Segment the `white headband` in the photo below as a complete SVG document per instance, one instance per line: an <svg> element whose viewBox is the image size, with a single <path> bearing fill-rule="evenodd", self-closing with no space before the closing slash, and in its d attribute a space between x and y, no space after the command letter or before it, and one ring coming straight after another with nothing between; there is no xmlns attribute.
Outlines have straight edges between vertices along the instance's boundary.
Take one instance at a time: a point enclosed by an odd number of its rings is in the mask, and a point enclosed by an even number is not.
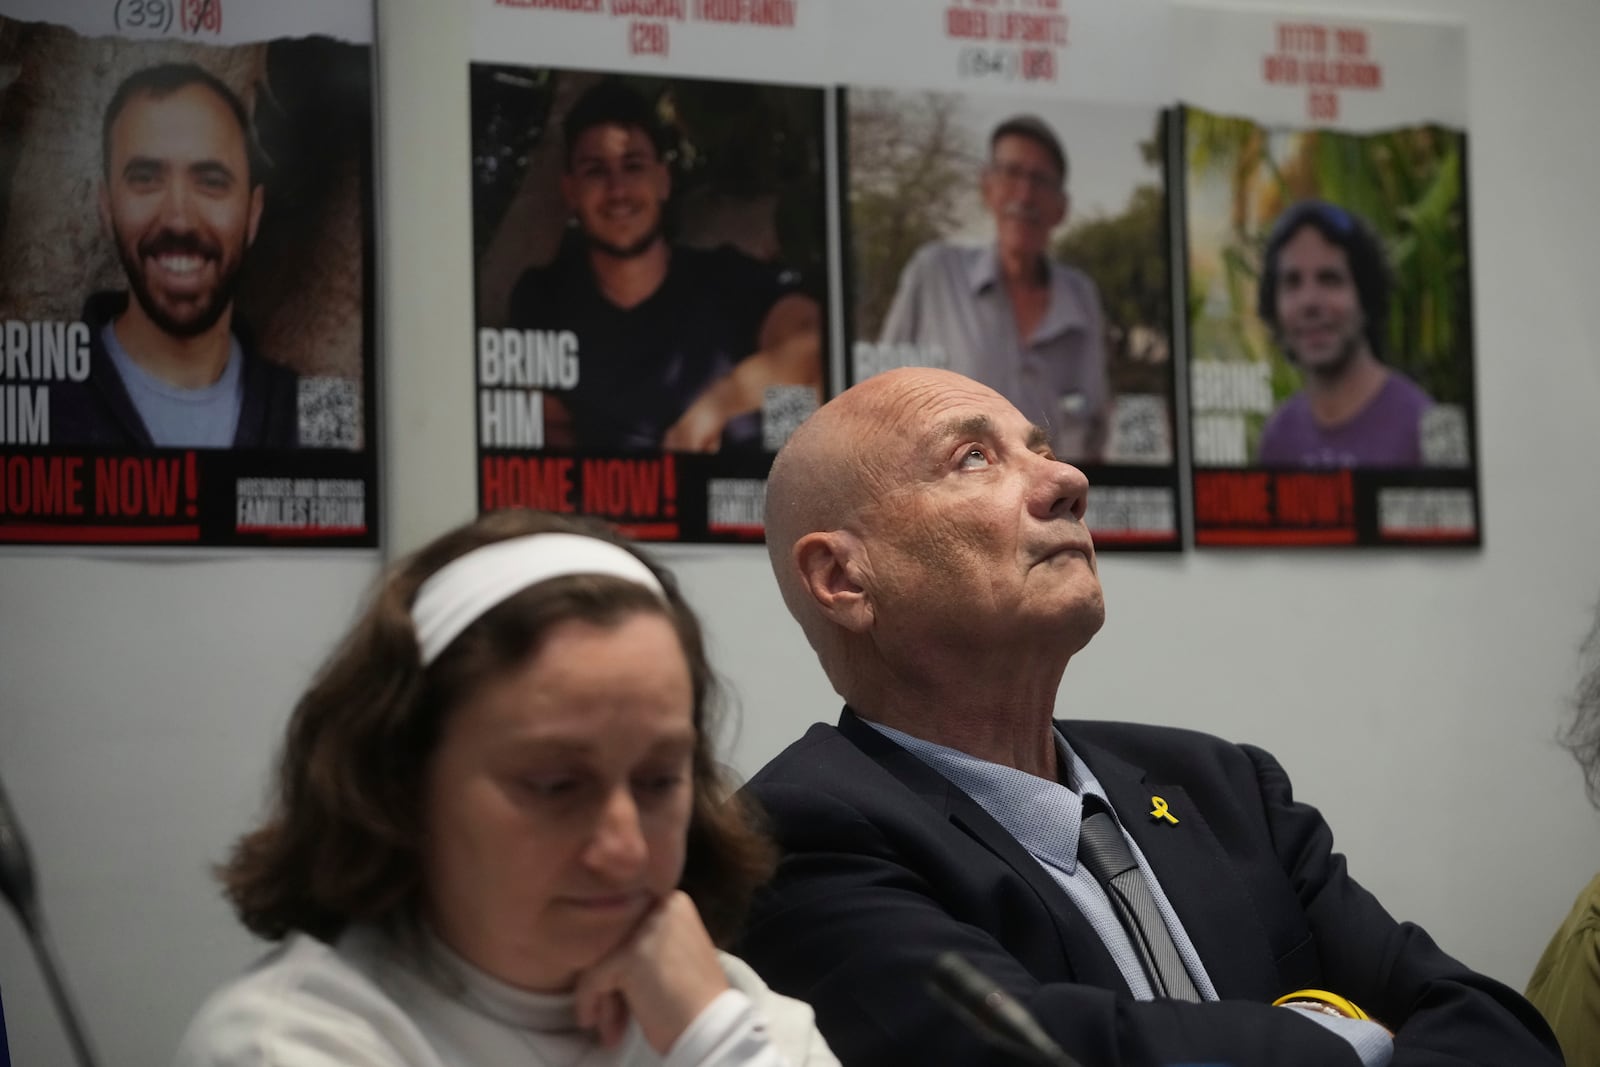
<svg viewBox="0 0 1600 1067"><path fill-rule="evenodd" d="M468 552L437 571L420 586L410 612L425 668L464 630L483 614L517 593L543 581L574 575L600 575L617 577L648 588L664 601L665 593L654 573L636 556L615 544L579 534L545 533L506 539Z"/></svg>

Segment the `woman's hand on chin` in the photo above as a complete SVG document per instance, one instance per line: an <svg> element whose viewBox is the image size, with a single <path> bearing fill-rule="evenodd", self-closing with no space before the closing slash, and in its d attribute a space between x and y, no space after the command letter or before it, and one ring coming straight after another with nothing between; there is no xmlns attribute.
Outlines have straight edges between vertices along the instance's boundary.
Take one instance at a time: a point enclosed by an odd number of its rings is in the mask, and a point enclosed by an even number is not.
<svg viewBox="0 0 1600 1067"><path fill-rule="evenodd" d="M624 942L581 974L575 990L578 1023L595 1031L602 1046L615 1047L624 1034L630 1016L637 1021L645 1040L663 1057L698 1015L722 992L729 988L714 946L691 899L681 891L674 891L651 908Z"/></svg>

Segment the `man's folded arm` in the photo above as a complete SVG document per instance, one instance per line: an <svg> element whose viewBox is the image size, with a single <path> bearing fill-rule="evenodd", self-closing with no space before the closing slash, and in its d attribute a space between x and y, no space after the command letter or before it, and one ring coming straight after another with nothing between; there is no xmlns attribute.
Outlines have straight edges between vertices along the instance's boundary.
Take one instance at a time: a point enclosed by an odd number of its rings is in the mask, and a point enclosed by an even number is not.
<svg viewBox="0 0 1600 1067"><path fill-rule="evenodd" d="M1392 1067L1482 1067L1559 1065L1562 1061L1556 1041L1539 1013L1514 990L1463 965L1438 947L1428 934L1413 923L1396 921L1381 904L1349 875L1343 855L1333 851L1333 834L1315 807L1294 800L1288 775L1269 753L1247 744L1241 747L1253 761L1273 843L1313 932L1327 989L1353 1001L1396 1034Z"/></svg>

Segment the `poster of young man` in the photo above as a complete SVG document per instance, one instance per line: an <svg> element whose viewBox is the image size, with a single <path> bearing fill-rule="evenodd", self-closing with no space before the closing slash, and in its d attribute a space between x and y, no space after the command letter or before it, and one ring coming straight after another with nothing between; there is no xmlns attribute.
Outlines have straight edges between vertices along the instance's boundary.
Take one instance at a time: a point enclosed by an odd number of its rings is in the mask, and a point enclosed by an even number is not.
<svg viewBox="0 0 1600 1067"><path fill-rule="evenodd" d="M1180 550L1167 196L1164 178L1165 141L1161 19L1151 5L1119 5L1116 13L1092 3L1016 5L958 3L946 8L892 3L836 17L861 21L839 36L858 43L859 81L849 72L839 123L844 165L848 366L852 381L901 365L946 366L991 386L1047 431L1055 455L1084 469L1093 485L1087 518L1098 548ZM924 56L892 86L882 85L878 55ZM1129 68L1145 69L1150 81L1129 84Z"/></svg>
<svg viewBox="0 0 1600 1067"><path fill-rule="evenodd" d="M607 64L574 68L485 60L472 64L471 80L477 319L475 355L480 509L527 506L602 517L640 540L760 541L765 478L776 450L828 391L824 100L822 90L804 85L680 76L669 57L711 34L780 48L798 31L796 5L765 12L771 20L727 23L710 17L719 7L702 4L674 19L669 4L641 23L577 11L490 12L500 31L477 55L550 53L557 26L569 24L576 46L561 53ZM662 27L669 52L635 56L636 24Z"/></svg>
<svg viewBox="0 0 1600 1067"><path fill-rule="evenodd" d="M371 547L377 543L372 320L371 5L363 0L299 0L267 6L235 0L3 0L0 4L0 366L0 544Z"/></svg>
<svg viewBox="0 0 1600 1067"><path fill-rule="evenodd" d="M1196 543L1200 545L1475 545L1481 542L1476 474L1464 100L1464 32L1450 25L1179 9L1186 39L1211 50L1212 63L1181 75L1186 100L1182 124L1191 360L1189 382Z"/></svg>

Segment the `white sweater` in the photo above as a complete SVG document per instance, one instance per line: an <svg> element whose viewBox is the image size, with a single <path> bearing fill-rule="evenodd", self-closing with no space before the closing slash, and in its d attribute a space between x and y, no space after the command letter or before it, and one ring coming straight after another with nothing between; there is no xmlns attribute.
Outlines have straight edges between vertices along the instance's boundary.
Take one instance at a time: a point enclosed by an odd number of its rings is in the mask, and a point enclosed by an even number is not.
<svg viewBox="0 0 1600 1067"><path fill-rule="evenodd" d="M432 940L424 962L375 929L354 926L331 946L303 934L293 935L243 975L215 992L200 1009L180 1044L174 1067L580 1067L837 1067L807 1004L773 993L743 961L723 953L720 961L731 986L700 1014L664 1057L657 1055L633 1024L617 1049L603 1049L575 1024L571 996L527 993L495 980Z"/></svg>

